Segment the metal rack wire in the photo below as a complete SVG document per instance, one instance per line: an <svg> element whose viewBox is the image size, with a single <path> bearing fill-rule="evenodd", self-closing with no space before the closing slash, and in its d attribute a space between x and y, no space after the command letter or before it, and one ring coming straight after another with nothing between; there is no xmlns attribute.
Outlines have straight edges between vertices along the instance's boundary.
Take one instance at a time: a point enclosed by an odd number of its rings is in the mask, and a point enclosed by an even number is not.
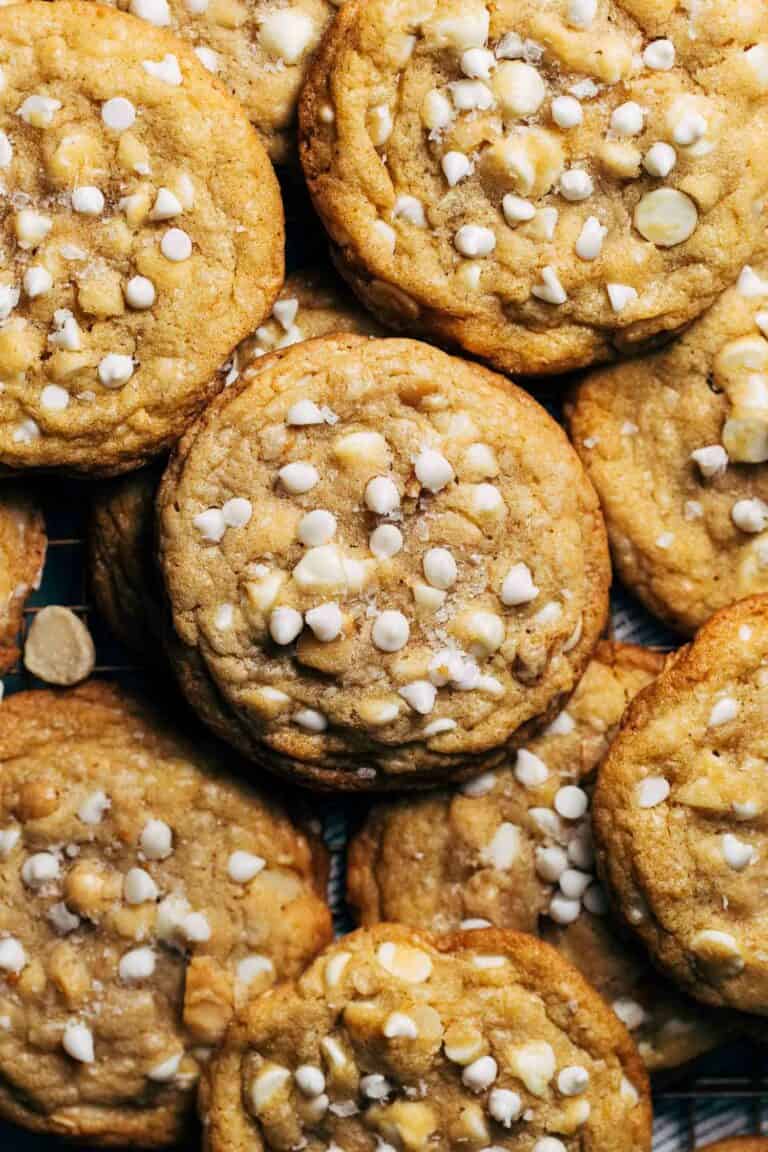
<svg viewBox="0 0 768 1152"><path fill-rule="evenodd" d="M656 1129L654 1152L692 1152L697 1146L732 1135L768 1133L768 1057L753 1045L743 1041L709 1056L679 1078L658 1087L655 1093ZM88 489L84 482L41 481L35 486L46 517L49 538L48 555L42 582L26 608L24 632L35 613L45 604L56 603L70 607L87 622L94 638L97 656L95 675L135 682L142 675L134 660L110 633L93 607L88 584L85 541ZM348 811L343 803L324 801L322 806L326 839L332 858L331 877L332 901L340 913L343 870L343 854ZM0 1148L21 1152L50 1152L56 1141L21 1135L0 1123ZM653 624L639 619L636 608L621 597L614 615L621 633L627 632L626 614L633 616L633 634L646 635ZM4 680L7 693L37 685L20 663Z"/></svg>

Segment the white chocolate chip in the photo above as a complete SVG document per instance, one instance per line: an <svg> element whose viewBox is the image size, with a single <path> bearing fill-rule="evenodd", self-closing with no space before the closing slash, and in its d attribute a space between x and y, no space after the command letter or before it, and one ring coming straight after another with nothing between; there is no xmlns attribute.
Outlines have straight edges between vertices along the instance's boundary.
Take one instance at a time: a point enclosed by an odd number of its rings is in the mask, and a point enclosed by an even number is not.
<svg viewBox="0 0 768 1152"><path fill-rule="evenodd" d="M425 228L427 224L423 203L415 197L410 195L399 195L395 202L392 213L393 219L403 219L415 226L421 228Z"/></svg>
<svg viewBox="0 0 768 1152"><path fill-rule="evenodd" d="M179 1068L183 1054L180 1052L170 1056L166 1059L155 1065L147 1072L147 1078L158 1083L168 1083L173 1081Z"/></svg>
<svg viewBox="0 0 768 1152"><path fill-rule="evenodd" d="M314 734L319 734L325 731L329 725L327 719L321 712L307 707L296 712L293 717L294 723L305 730Z"/></svg>
<svg viewBox="0 0 768 1152"><path fill-rule="evenodd" d="M677 156L675 149L666 142L657 142L650 147L643 159L643 166L648 174L655 178L666 178L676 166Z"/></svg>
<svg viewBox="0 0 768 1152"><path fill-rule="evenodd" d="M58 858L51 853L40 852L32 855L27 858L21 868L21 875L23 883L28 887L32 889L40 888L58 879L60 875L60 866Z"/></svg>
<svg viewBox="0 0 768 1152"><path fill-rule="evenodd" d="M753 860L755 856L755 851L753 847L732 834L727 833L722 836L722 852L725 861L730 868L738 872L744 871Z"/></svg>
<svg viewBox="0 0 768 1152"><path fill-rule="evenodd" d="M536 206L530 201L512 194L506 194L502 201L502 210L508 224L513 227L518 224L530 221L536 216Z"/></svg>
<svg viewBox="0 0 768 1152"><path fill-rule="evenodd" d="M10 139L4 131L0 131L0 169L5 170L10 166L13 158L13 148Z"/></svg>
<svg viewBox="0 0 768 1152"><path fill-rule="evenodd" d="M589 807L589 800L587 794L579 787L572 785L567 785L560 788L556 794L554 801L555 810L563 817L572 820L581 819L586 813Z"/></svg>
<svg viewBox="0 0 768 1152"><path fill-rule="evenodd" d="M669 39L658 39L648 44L643 53L643 60L646 66L653 70L668 71L674 67L676 54L674 45Z"/></svg>
<svg viewBox="0 0 768 1152"><path fill-rule="evenodd" d="M569 0L567 17L569 25L581 29L587 29L591 27L597 13L597 0Z"/></svg>
<svg viewBox="0 0 768 1152"><path fill-rule="evenodd" d="M739 945L734 936L729 933L714 929L705 929L697 933L691 941L691 948L705 960L723 969L725 975L736 975L745 968Z"/></svg>
<svg viewBox="0 0 768 1152"><path fill-rule="evenodd" d="M430 548L423 557L423 568L425 576L430 585L441 590L448 590L455 585L458 573L456 563L451 552L444 548Z"/></svg>
<svg viewBox="0 0 768 1152"><path fill-rule="evenodd" d="M27 963L26 955L23 947L19 940L11 936L0 938L0 972L10 972L17 975L23 970Z"/></svg>
<svg viewBox="0 0 768 1152"><path fill-rule="evenodd" d="M144 60L142 66L147 74L170 86L177 87L181 85L183 80L177 57L171 53L166 53L160 61ZM166 217L155 217L160 220Z"/></svg>
<svg viewBox="0 0 768 1152"><path fill-rule="evenodd" d="M410 1016L403 1012L395 1011L388 1016L383 1025L383 1033L386 1038L390 1039L399 1038L414 1039L418 1037L418 1028L415 1022Z"/></svg>
<svg viewBox="0 0 768 1152"><path fill-rule="evenodd" d="M663 803L670 794L670 785L664 777L647 777L637 784L635 790L638 806L643 809L653 808Z"/></svg>
<svg viewBox="0 0 768 1152"><path fill-rule="evenodd" d="M389 610L381 613L374 622L372 633L373 644L381 651L388 652L398 652L408 643L410 628L406 617L398 611Z"/></svg>
<svg viewBox="0 0 768 1152"><path fill-rule="evenodd" d="M694 450L691 454L691 458L697 465L703 477L709 479L721 476L725 473L728 463L728 456L724 448L720 445L711 445Z"/></svg>
<svg viewBox="0 0 768 1152"><path fill-rule="evenodd" d="M167 188L162 187L158 189L154 203L149 213L149 219L153 221L165 221L183 213L183 207L176 195Z"/></svg>
<svg viewBox="0 0 768 1152"><path fill-rule="evenodd" d="M539 595L539 590L533 581L532 575L527 565L521 562L513 566L509 571L503 581L500 594L501 601L508 606L519 606L533 601Z"/></svg>
<svg viewBox="0 0 768 1152"><path fill-rule="evenodd" d="M257 1116L266 1109L274 1097L281 1091L291 1078L288 1069L274 1064L265 1063L260 1069L250 1086L250 1101L254 1112Z"/></svg>
<svg viewBox="0 0 768 1152"><path fill-rule="evenodd" d="M103 386L110 389L118 389L124 386L131 378L134 372L135 362L132 356L114 353L110 353L101 359L98 366L98 377Z"/></svg>
<svg viewBox="0 0 768 1152"><path fill-rule="evenodd" d="M269 632L276 644L283 646L291 644L299 635L303 628L304 622L302 614L298 611L289 607L279 607L271 613L269 623Z"/></svg>
<svg viewBox="0 0 768 1152"><path fill-rule="evenodd" d="M46 294L50 291L53 285L53 278L50 272L44 267L40 265L30 265L26 271L23 278L23 284L24 290L30 300Z"/></svg>
<svg viewBox="0 0 768 1152"><path fill-rule="evenodd" d="M526 749L522 748L517 751L514 773L517 781L525 787L530 789L540 787L549 777L549 770L546 764L537 756Z"/></svg>
<svg viewBox="0 0 768 1152"><path fill-rule="evenodd" d="M170 10L166 0L130 0L129 9L131 14L152 24L159 27L165 27L171 24Z"/></svg>
<svg viewBox="0 0 768 1152"><path fill-rule="evenodd" d="M424 715L428 714L433 710L436 698L436 688L428 681L421 680L412 682L399 689L399 694L415 712Z"/></svg>
<svg viewBox="0 0 768 1152"><path fill-rule="evenodd" d="M81 1063L93 1063L95 1058L93 1036L91 1030L84 1024L77 1022L69 1022L66 1026L62 1036L62 1047L69 1056Z"/></svg>
<svg viewBox="0 0 768 1152"><path fill-rule="evenodd" d="M104 209L105 203L104 196L98 188L91 186L81 186L73 191L71 198L72 207L74 211L82 215L95 216L100 214Z"/></svg>
<svg viewBox="0 0 768 1152"><path fill-rule="evenodd" d="M546 265L541 272L541 283L534 285L531 290L533 296L547 303L555 305L562 305L568 299L567 294L554 268Z"/></svg>
<svg viewBox="0 0 768 1152"><path fill-rule="evenodd" d="M371 479L365 487L364 500L367 508L379 515L389 515L400 508L400 495L396 485L390 477L378 476Z"/></svg>
<svg viewBox="0 0 768 1152"><path fill-rule="evenodd" d="M156 290L151 280L142 276L134 276L126 283L125 294L126 301L130 307L139 310L146 310L152 307L156 298Z"/></svg>
<svg viewBox="0 0 768 1152"><path fill-rule="evenodd" d="M624 137L632 137L640 134L644 127L645 113L644 109L634 101L628 101L618 106L613 112L610 123L612 130L618 135Z"/></svg>
<svg viewBox="0 0 768 1152"><path fill-rule="evenodd" d="M745 265L740 274L737 283L737 290L740 295L749 298L768 296L768 281L761 278L750 265Z"/></svg>
<svg viewBox="0 0 768 1152"><path fill-rule="evenodd" d="M422 983L429 979L433 968L432 961L428 954L420 949L406 945L400 945L390 941L386 941L379 946L377 953L377 961L384 969L397 978L412 984Z"/></svg>
<svg viewBox="0 0 768 1152"><path fill-rule="evenodd" d="M343 628L343 616L337 603L325 603L307 611L305 616L306 622L319 641L330 642L338 638Z"/></svg>
<svg viewBox="0 0 768 1152"><path fill-rule="evenodd" d="M558 846L549 846L547 847L537 847L535 854L535 864L537 875L547 883L557 883L568 867L568 858L566 852Z"/></svg>
<svg viewBox="0 0 768 1152"><path fill-rule="evenodd" d="M576 922L581 914L581 901L572 899L560 894L556 894L551 901L548 910L548 914L553 921L561 926L565 926Z"/></svg>
<svg viewBox="0 0 768 1152"><path fill-rule="evenodd" d="M42 408L51 411L64 411L68 407L70 400L70 395L65 389L57 385L46 385L42 390L40 394L40 404Z"/></svg>
<svg viewBox="0 0 768 1152"><path fill-rule="evenodd" d="M337 521L331 512L321 509L317 509L305 515L298 524L297 535L300 542L309 547L315 547L330 543L337 531Z"/></svg>
<svg viewBox="0 0 768 1152"><path fill-rule="evenodd" d="M55 114L62 106L61 102L55 98L34 94L26 98L16 113L25 123L36 128L46 128L52 124Z"/></svg>
<svg viewBox="0 0 768 1152"><path fill-rule="evenodd" d="M579 258L586 261L593 261L598 258L602 251L604 240L607 230L596 217L590 215L585 222L576 243L575 248L576 253Z"/></svg>
<svg viewBox="0 0 768 1152"><path fill-rule="evenodd" d="M455 247L461 255L473 258L489 256L496 249L496 237L492 229L471 224L462 226L455 235L454 240Z"/></svg>
<svg viewBox="0 0 768 1152"><path fill-rule="evenodd" d="M222 515L226 526L232 528L238 529L246 526L251 520L253 511L251 502L248 499L240 497L235 497L226 501L222 508Z"/></svg>
<svg viewBox="0 0 768 1152"><path fill-rule="evenodd" d="M218 509L211 508L193 517L193 525L203 538L207 541L217 543L222 539L226 530L226 526L222 511Z"/></svg>
<svg viewBox="0 0 768 1152"><path fill-rule="evenodd" d="M731 517L733 522L741 531L752 534L761 533L768 525L768 504L757 498L745 499L736 502L731 509Z"/></svg>
<svg viewBox="0 0 768 1152"><path fill-rule="evenodd" d="M541 1041L533 1041L521 1047L509 1051L508 1058L508 1067L510 1072L521 1080L529 1092L540 1098L544 1096L555 1074L556 1062L554 1051L548 1043Z"/></svg>
<svg viewBox="0 0 768 1152"><path fill-rule="evenodd" d="M20 840L21 835L19 827L12 826L0 830L0 859L7 859Z"/></svg>
<svg viewBox="0 0 768 1152"><path fill-rule="evenodd" d="M218 72L219 68L219 57L211 48L205 45L199 45L194 48L195 54L207 71L214 74Z"/></svg>
<svg viewBox="0 0 768 1152"><path fill-rule="evenodd" d="M571 202L580 202L586 200L593 194L594 184L588 173L582 169L571 168L565 171L562 175L559 182L559 190L563 198Z"/></svg>
<svg viewBox="0 0 768 1152"><path fill-rule="evenodd" d="M300 1066L294 1074L295 1081L303 1095L309 1098L316 1098L324 1093L326 1084L325 1077L320 1067L305 1064Z"/></svg>
<svg viewBox="0 0 768 1152"><path fill-rule="evenodd" d="M399 553L403 547L403 536L399 529L393 525L381 525L372 532L369 539L369 547L374 556L381 559L387 559Z"/></svg>
<svg viewBox="0 0 768 1152"><path fill-rule="evenodd" d="M290 65L297 64L302 58L317 42L320 30L312 17L295 6L284 9L276 9L270 12L262 19L259 32L259 39L264 51L276 59Z"/></svg>
<svg viewBox="0 0 768 1152"><path fill-rule="evenodd" d="M302 462L293 462L284 466L279 470L278 475L280 482L287 491L294 495L306 493L319 483L320 477L316 468L310 464Z"/></svg>
<svg viewBox="0 0 768 1152"><path fill-rule="evenodd" d="M568 130L581 124L583 120L583 112L580 102L572 96L557 96L551 103L551 112L553 120L561 129Z"/></svg>
<svg viewBox="0 0 768 1152"><path fill-rule="evenodd" d="M686 110L676 122L673 131L673 141L681 147L691 147L704 137L708 128L707 120L698 112L694 110Z"/></svg>
<svg viewBox="0 0 768 1152"><path fill-rule="evenodd" d="M505 821L500 824L490 842L482 852L482 859L498 870L504 870L509 869L520 854L521 829L515 825Z"/></svg>
<svg viewBox="0 0 768 1152"><path fill-rule="evenodd" d="M149 947L143 947L127 952L121 957L118 967L118 973L121 980L125 983L134 983L149 978L155 970L156 959L153 949Z"/></svg>
<svg viewBox="0 0 768 1152"><path fill-rule="evenodd" d="M590 1077L588 1070L580 1065L572 1065L564 1068L559 1072L557 1079L558 1090L565 1096L577 1096L586 1091L589 1085Z"/></svg>
<svg viewBox="0 0 768 1152"><path fill-rule="evenodd" d="M26 208L16 213L14 224L15 231L20 249L29 250L38 247L48 235L52 228L52 219L32 209Z"/></svg>
<svg viewBox="0 0 768 1152"><path fill-rule="evenodd" d="M739 709L738 701L732 697L724 696L717 700L711 709L707 723L707 727L718 727L730 722L738 715Z"/></svg>
<svg viewBox="0 0 768 1152"><path fill-rule="evenodd" d="M158 896L158 888L150 874L142 868L134 867L129 870L124 879L123 888L125 899L128 904L135 905L156 900Z"/></svg>
<svg viewBox="0 0 768 1152"><path fill-rule="evenodd" d="M454 107L458 111L465 111L488 110L494 104L494 97L489 87L480 80L462 80L453 82L448 85Z"/></svg>
<svg viewBox="0 0 768 1152"><path fill-rule="evenodd" d="M606 289L612 309L617 314L621 312L638 298L638 294L635 288L629 285L617 283L607 283Z"/></svg>
<svg viewBox="0 0 768 1152"><path fill-rule="evenodd" d="M462 1082L472 1091L477 1093L485 1091L496 1079L498 1075L498 1064L492 1056L482 1056L464 1068L462 1075Z"/></svg>
<svg viewBox="0 0 768 1152"><path fill-rule="evenodd" d="M448 460L439 452L429 449L424 449L414 461L414 468L416 476L422 486L433 493L437 493L447 486L454 478L454 471Z"/></svg>
<svg viewBox="0 0 768 1152"><path fill-rule="evenodd" d="M80 821L88 825L96 825L100 824L105 814L111 808L111 802L108 796L100 789L89 794L80 805L77 810L77 816Z"/></svg>
<svg viewBox="0 0 768 1152"><path fill-rule="evenodd" d="M136 118L136 111L134 105L124 97L113 97L101 105L101 117L104 124L113 131L122 132L133 126Z"/></svg>
<svg viewBox="0 0 768 1152"><path fill-rule="evenodd" d="M173 846L172 830L165 821L153 818L146 823L140 835L139 842L140 847L146 858L150 860L164 860L172 854Z"/></svg>
<svg viewBox="0 0 768 1152"><path fill-rule="evenodd" d="M188 260L192 253L192 241L186 232L177 228L172 228L165 232L161 240L160 246L162 254L171 262L182 262Z"/></svg>
<svg viewBox="0 0 768 1152"><path fill-rule="evenodd" d="M454 187L472 172L472 164L466 155L457 151L450 151L444 155L441 164L443 171L449 186Z"/></svg>
<svg viewBox="0 0 768 1152"><path fill-rule="evenodd" d="M239 884L247 884L266 867L266 862L263 857L243 850L236 850L230 854L227 863L227 874L232 881Z"/></svg>
<svg viewBox="0 0 768 1152"><path fill-rule="evenodd" d="M197 912L192 912L185 916L182 923L182 931L185 938L188 942L195 943L203 943L208 941L211 936L211 929L208 921L204 914Z"/></svg>

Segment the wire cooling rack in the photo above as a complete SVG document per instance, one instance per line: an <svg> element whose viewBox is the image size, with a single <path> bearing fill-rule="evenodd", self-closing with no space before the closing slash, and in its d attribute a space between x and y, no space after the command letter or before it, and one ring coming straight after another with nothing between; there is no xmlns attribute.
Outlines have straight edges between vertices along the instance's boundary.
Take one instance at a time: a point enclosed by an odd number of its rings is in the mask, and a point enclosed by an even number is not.
<svg viewBox="0 0 768 1152"><path fill-rule="evenodd" d="M768 1056L752 1044L741 1042L717 1051L687 1070L683 1076L657 1086L654 1152L689 1152L706 1143L734 1135L768 1133ZM47 604L66 605L76 612L89 626L97 649L95 675L141 686L144 676L129 653L114 638L92 605L87 575L85 535L89 486L85 482L57 480L39 480L32 485L45 514L49 540L47 559L40 588L30 597L25 614L24 634L34 614ZM360 805L321 798L319 806L332 863L329 895L340 928L349 924L343 902L344 849L350 819L360 812ZM635 603L619 592L613 600L613 627L618 639L671 646L674 637L664 633ZM52 1152L63 1147L56 1139L31 1135L0 1123L0 1152ZM5 692L40 686L20 662L5 678Z"/></svg>

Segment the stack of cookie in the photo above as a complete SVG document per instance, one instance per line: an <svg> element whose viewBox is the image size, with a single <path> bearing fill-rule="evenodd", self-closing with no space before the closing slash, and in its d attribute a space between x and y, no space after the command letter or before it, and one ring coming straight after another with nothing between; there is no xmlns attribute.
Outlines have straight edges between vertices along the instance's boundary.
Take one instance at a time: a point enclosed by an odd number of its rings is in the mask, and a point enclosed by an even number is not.
<svg viewBox="0 0 768 1152"><path fill-rule="evenodd" d="M93 680L71 690L19 692L0 706L0 1114L31 1129L100 1144L169 1145L186 1134L196 1103L210 1152L588 1152L650 1152L650 1073L670 1072L768 1016L768 930L761 906L768 836L768 246L763 203L768 192L768 8L756 2L622 0L130 0L128 12L82 0L32 0L0 8L0 156L4 257L0 288L0 466L16 478L0 491L0 671L14 662L24 597L40 578L46 538L26 482L32 472L91 477L90 574L95 601L115 633L144 660L157 701ZM376 793L350 839L346 887L360 929L333 943L316 794ZM93 666L93 644L67 618L40 616L26 646L27 669L53 684L82 682ZM695 640L672 657L610 639L611 554L621 578L662 621ZM332 260L354 295L325 267L284 276L284 207L272 160L295 196L298 155L319 223L306 211L293 243L327 234ZM532 392L563 393L571 440Z"/></svg>

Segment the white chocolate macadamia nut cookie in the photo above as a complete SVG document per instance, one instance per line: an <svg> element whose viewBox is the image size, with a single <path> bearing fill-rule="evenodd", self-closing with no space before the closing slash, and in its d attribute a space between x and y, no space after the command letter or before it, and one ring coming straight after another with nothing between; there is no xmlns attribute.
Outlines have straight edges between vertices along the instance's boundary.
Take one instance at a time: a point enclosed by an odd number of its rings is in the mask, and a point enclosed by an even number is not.
<svg viewBox="0 0 768 1152"><path fill-rule="evenodd" d="M605 622L609 573L604 532L595 496L560 428L532 399L500 377L420 343L344 335L298 344L242 373L185 436L165 475L158 500L161 561L179 640L200 664L199 677L225 702L233 718L229 737L255 759L292 776L333 788L413 787L470 775L504 758L504 745L522 739L529 726L543 723L574 688Z"/></svg>
<svg viewBox="0 0 768 1152"><path fill-rule="evenodd" d="M348 898L364 926L391 920L436 933L494 927L527 932L544 938L581 971L630 1030L645 1064L653 1070L677 1067L716 1046L726 1034L727 1021L685 999L653 969L639 948L631 947L616 930L594 870L589 807L593 772L607 749L629 701L659 673L665 662L661 652L601 642L565 710L503 767L467 782L458 790L375 804L349 848Z"/></svg>
<svg viewBox="0 0 768 1152"><path fill-rule="evenodd" d="M346 1147L364 1152L393 1147L417 1151L433 1147L450 1152L468 1148L560 1152L581 1147L608 1152L649 1152L650 1112L646 1074L628 1033L587 982L551 948L531 936L493 930L432 937L398 925L382 925L342 938L322 954L296 983L282 985L246 1008L230 1029L225 1046L209 1066L201 1087L201 1112L212 1152L252 1148L262 1152L286 1152L300 1146L311 1152Z"/></svg>
<svg viewBox="0 0 768 1152"><path fill-rule="evenodd" d="M340 11L312 65L301 105L302 157L312 196L335 246L338 266L368 307L393 326L460 346L506 372L551 373L604 361L679 328L702 311L731 280L756 246L759 202L768 184L768 161L756 144L768 130L768 8L758 0L737 4L724 0L678 6L668 0L356 0Z"/></svg>
<svg viewBox="0 0 768 1152"><path fill-rule="evenodd" d="M746 596L768 591L768 263L744 267L735 285L670 348L654 356L599 371L586 378L577 389L570 411L571 435L601 499L617 570L629 587L657 614L683 632L692 633L714 612Z"/></svg>
<svg viewBox="0 0 768 1152"><path fill-rule="evenodd" d="M222 748L179 736L149 706L102 683L93 682L70 693L31 692L10 696L0 712L0 1116L31 1129L90 1143L155 1147L174 1143L184 1131L201 1069L237 1007L278 980L296 976L331 937L330 914L321 894L326 872L323 852L291 823L278 804L220 775Z"/></svg>
<svg viewBox="0 0 768 1152"><path fill-rule="evenodd" d="M129 470L175 441L221 383L216 373L235 345L267 316L283 277L283 227L279 189L267 155L239 106L219 88L190 50L165 31L109 8L71 0L48 4L33 0L0 10L0 171L4 192L0 213L3 260L0 278L0 463L12 467L56 467L101 474Z"/></svg>
<svg viewBox="0 0 768 1152"><path fill-rule="evenodd" d="M765 779L768 754L768 596L746 599L712 617L689 647L682 649L656 681L636 698L599 774L592 812L599 866L619 915L648 948L657 965L692 995L706 1003L768 1016L768 935L764 914L764 893L768 880Z"/></svg>
<svg viewBox="0 0 768 1152"><path fill-rule="evenodd" d="M166 28L189 43L201 62L242 105L265 144L274 163L295 160L295 126L298 98L308 65L327 25L343 0L290 0L285 4L269 0L106 0L112 4L154 25Z"/></svg>

